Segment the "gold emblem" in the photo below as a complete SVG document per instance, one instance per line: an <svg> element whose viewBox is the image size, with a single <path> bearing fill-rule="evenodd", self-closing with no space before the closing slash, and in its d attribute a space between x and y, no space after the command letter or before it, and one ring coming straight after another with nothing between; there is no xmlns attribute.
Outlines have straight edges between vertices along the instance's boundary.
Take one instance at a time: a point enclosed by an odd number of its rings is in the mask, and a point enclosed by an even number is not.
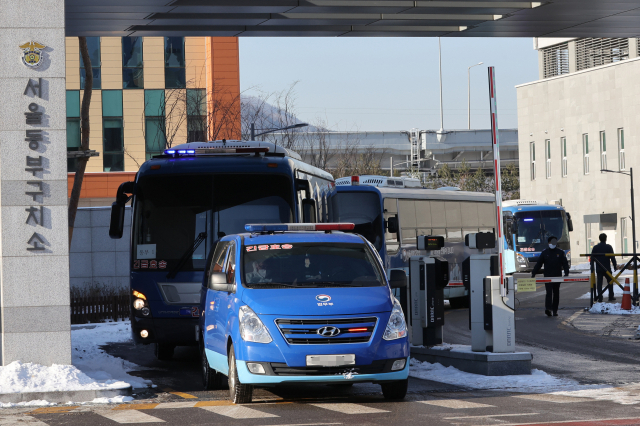
<svg viewBox="0 0 640 426"><path fill-rule="evenodd" d="M32 68L37 68L41 64L43 56L41 51L46 48L46 46L37 42L31 41L19 46L23 51L22 61L27 67Z"/></svg>

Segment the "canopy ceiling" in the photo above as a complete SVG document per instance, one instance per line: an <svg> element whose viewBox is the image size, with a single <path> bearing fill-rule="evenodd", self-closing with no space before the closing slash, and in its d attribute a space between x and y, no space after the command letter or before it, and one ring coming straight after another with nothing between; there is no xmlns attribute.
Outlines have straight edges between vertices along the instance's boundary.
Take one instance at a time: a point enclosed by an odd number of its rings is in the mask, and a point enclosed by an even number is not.
<svg viewBox="0 0 640 426"><path fill-rule="evenodd" d="M535 2L528 1L466 0L424 0L418 1L396 0L66 0L66 32L68 36L254 36L338 36L361 37L365 36L474 37L632 37L640 34L640 0L559 0Z"/></svg>

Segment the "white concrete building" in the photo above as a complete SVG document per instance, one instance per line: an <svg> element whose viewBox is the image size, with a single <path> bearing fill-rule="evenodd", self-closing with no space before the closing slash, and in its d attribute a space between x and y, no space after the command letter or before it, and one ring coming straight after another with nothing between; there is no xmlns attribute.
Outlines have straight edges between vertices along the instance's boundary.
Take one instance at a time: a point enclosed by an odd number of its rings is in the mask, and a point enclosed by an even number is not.
<svg viewBox="0 0 640 426"><path fill-rule="evenodd" d="M608 242L617 251L632 252L630 178L622 174L600 172L601 168L626 173L640 160L640 152L637 147L640 130L640 84L640 62L637 39L581 39L534 40L534 48L538 49L540 61L540 80L517 86L518 108L519 156L522 198L538 200L560 200L573 217L572 256L574 263L586 260L577 258L579 254L589 252L602 231L608 234Z"/></svg>

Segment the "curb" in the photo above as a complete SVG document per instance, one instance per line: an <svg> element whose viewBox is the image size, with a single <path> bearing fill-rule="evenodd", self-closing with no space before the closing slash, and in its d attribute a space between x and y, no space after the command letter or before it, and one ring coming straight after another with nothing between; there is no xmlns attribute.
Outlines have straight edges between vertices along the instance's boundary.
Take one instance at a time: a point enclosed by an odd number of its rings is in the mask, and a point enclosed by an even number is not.
<svg viewBox="0 0 640 426"><path fill-rule="evenodd" d="M88 402L94 399L103 397L110 398L120 396L130 396L132 392L131 386L125 388L117 389L80 390L76 391L61 391L39 392L13 393L0 394L0 402L5 403L15 403L26 402L36 400L44 400L51 403L84 402Z"/></svg>

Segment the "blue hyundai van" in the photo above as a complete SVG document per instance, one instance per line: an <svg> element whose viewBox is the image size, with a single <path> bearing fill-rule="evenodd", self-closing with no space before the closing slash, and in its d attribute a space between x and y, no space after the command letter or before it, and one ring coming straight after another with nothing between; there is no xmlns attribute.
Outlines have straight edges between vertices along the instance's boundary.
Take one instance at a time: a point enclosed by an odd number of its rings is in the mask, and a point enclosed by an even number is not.
<svg viewBox="0 0 640 426"><path fill-rule="evenodd" d="M389 280L385 275L382 263L374 247L361 235L336 232L353 229L353 224L290 224L246 225L247 233L225 236L218 242L205 273L202 296L203 307L198 332L201 354L204 389L220 389L227 379L231 398L234 403L251 403L253 388L274 386L283 383L352 384L356 382L378 382L386 399L402 399L407 393L409 365L409 343L405 317L399 302L393 297L391 289L406 286L405 271L393 270Z"/></svg>

